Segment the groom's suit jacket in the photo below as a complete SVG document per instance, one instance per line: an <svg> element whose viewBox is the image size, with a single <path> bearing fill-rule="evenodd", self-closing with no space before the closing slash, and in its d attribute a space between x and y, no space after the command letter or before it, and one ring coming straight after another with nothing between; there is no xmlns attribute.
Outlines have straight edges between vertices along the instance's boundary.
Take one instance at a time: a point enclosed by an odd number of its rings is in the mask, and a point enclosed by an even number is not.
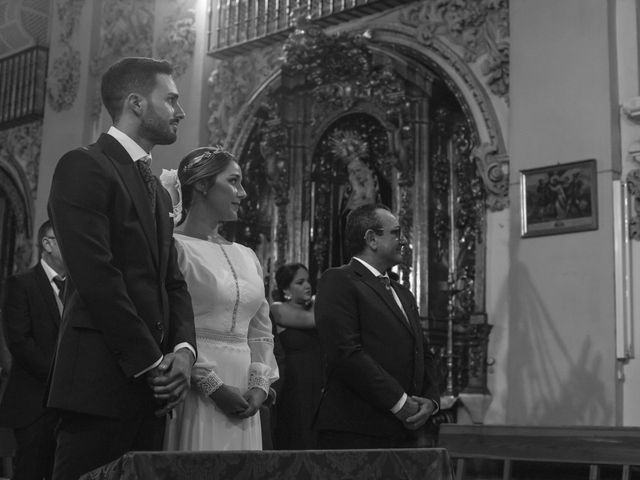
<svg viewBox="0 0 640 480"><path fill-rule="evenodd" d="M135 377L180 343L187 342L192 346L196 345L191 300L186 284L178 268L172 235L173 223L169 215L172 208L168 193L158 183L155 213L151 208L145 185L132 159L119 142L109 135L103 133L95 144L68 152L60 160L55 170L49 201L49 211L71 282L65 296L65 305L56 356L51 373L48 407L97 415L125 418L135 416L143 408L152 408L152 394L142 375Z"/></svg>
<svg viewBox="0 0 640 480"><path fill-rule="evenodd" d="M45 395L47 379L55 349L60 321L60 314L54 291L42 265L38 262L35 266L24 272L8 278L4 295L3 324L7 344L12 356L11 369L0 407L0 425L7 427L21 428L31 424L45 412Z"/></svg>
<svg viewBox="0 0 640 480"><path fill-rule="evenodd" d="M318 284L315 308L316 325L328 362L327 381L315 423L316 429L348 432L364 435L402 438L408 432L390 411L404 394L421 396L439 402L436 365L429 350L419 322L416 302L410 291L395 281L391 282L402 304L408 318L404 316L391 294L378 279L359 261L352 259L349 264L325 271Z"/></svg>

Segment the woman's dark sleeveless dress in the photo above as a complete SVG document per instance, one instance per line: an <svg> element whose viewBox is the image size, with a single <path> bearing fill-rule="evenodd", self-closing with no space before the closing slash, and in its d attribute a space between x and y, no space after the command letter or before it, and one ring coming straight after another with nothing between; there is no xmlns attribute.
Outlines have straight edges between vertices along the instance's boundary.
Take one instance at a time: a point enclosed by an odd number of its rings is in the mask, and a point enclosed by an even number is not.
<svg viewBox="0 0 640 480"><path fill-rule="evenodd" d="M311 426L320 398L323 381L323 357L316 329L301 329L289 327L279 333L279 338L285 354L285 377L281 392L276 402L277 409L276 448L283 450L299 450L316 448L316 435Z"/></svg>

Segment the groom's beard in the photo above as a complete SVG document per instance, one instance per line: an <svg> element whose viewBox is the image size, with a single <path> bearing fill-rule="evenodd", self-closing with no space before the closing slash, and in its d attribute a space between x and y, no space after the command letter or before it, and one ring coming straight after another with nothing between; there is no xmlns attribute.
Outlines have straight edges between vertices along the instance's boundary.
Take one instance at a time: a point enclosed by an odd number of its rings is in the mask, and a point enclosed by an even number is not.
<svg viewBox="0 0 640 480"><path fill-rule="evenodd" d="M168 145L174 143L177 138L177 134L171 122L174 119L164 119L159 115L152 104L150 102L149 107L146 115L142 117L139 133L141 137L146 139L154 145Z"/></svg>

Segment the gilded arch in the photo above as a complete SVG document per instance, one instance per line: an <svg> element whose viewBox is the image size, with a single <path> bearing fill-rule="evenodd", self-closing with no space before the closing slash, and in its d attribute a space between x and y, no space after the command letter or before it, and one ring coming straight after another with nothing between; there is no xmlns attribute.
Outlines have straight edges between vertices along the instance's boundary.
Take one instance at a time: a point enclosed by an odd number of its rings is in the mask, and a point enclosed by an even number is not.
<svg viewBox="0 0 640 480"><path fill-rule="evenodd" d="M346 115L367 114L378 120L387 130L391 154L388 162L394 173L394 207L411 237L414 255L407 259L401 278L414 289L426 321L432 300L428 292L435 289L436 278L428 275L431 258L425 252L440 249L435 258L441 258L451 233L440 227L440 238L430 238L430 227L447 219L448 179L440 173L457 169L455 186L476 193L457 196L464 225L454 227L456 238L464 248L455 246L458 260L473 250L458 278L458 312L466 318L461 326L466 336L456 348L461 349L455 370L457 388L471 388L476 393L485 393L487 383L482 380L489 327L484 310L484 255L485 203L503 208L506 204L506 189L493 188L507 183L505 144L493 101L468 65L445 45L436 40L428 46L417 43L411 32L387 27L370 29L359 36L357 45L371 64L367 68L390 72L389 84L398 83L401 87L376 96L375 88L361 78L332 78L310 86L306 77L284 67L273 73L256 90L235 119L226 142L241 159L249 144L259 145L267 173L264 178L274 193L275 212L272 224L268 263L275 266L284 261L309 262L313 255L316 193L314 171L318 143L328 128ZM429 110L437 101L432 98L432 88L449 91L457 106L448 116ZM441 326L435 325L436 345L443 345L446 334ZM486 167L499 170L489 184ZM353 42L354 34L341 36L344 42ZM388 102L385 109L376 99L381 97ZM430 208L436 213L423 222ZM321 113L315 114L314 109L323 102ZM287 42L294 41L301 31L293 34ZM469 326L469 317L475 317L474 325ZM439 123L446 127L439 136ZM495 197L503 203L489 201Z"/></svg>

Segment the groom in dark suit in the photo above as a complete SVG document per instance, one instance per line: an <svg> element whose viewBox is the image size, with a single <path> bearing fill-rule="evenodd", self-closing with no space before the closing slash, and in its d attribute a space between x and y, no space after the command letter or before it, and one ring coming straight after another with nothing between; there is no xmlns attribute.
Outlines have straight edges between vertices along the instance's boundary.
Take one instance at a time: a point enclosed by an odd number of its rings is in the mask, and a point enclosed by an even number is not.
<svg viewBox="0 0 640 480"><path fill-rule="evenodd" d="M316 326L328 361L327 379L315 424L319 434L318 442L321 449L397 448L417 446L418 433L438 408L439 396L436 368L421 328L415 298L408 289L388 278L387 270L400 263L405 242L397 219L385 206L365 205L353 210L348 216L345 229L347 248L353 256L349 264L325 271L318 285L315 307Z"/></svg>
<svg viewBox="0 0 640 480"><path fill-rule="evenodd" d="M63 305L62 298L66 270L50 221L44 221L37 233L39 262L29 270L7 278L3 312L3 323L7 344L12 356L12 361L7 386L0 405L0 425L12 428L16 441L16 451L14 480L39 480L51 478L55 448L54 430L57 418L54 412L47 411L44 406L47 378L55 348Z"/></svg>
<svg viewBox="0 0 640 480"><path fill-rule="evenodd" d="M113 121L113 126L92 145L70 151L61 158L55 170L49 201L49 209L70 279L57 351L51 376L48 406L60 411L54 479L73 479L132 450L159 450L162 445L165 415L184 399L190 384L190 371L196 356L192 305L185 282L178 268L172 235L171 200L149 169L150 151L156 144L172 144L176 139L178 124L184 117L169 63L146 58L124 58L110 67L103 76L101 87L102 100Z"/></svg>

